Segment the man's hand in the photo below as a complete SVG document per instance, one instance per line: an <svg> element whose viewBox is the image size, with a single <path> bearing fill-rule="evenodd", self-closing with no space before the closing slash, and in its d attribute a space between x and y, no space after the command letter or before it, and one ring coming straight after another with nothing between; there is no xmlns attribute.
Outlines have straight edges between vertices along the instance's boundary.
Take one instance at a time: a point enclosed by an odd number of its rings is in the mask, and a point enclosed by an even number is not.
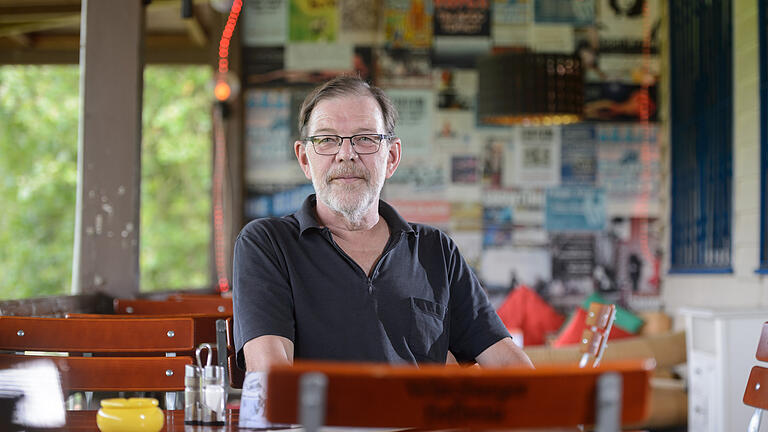
<svg viewBox="0 0 768 432"><path fill-rule="evenodd" d="M496 367L515 366L533 368L533 364L523 350L514 343L511 338L507 337L500 340L486 349L476 357L477 363L483 367Z"/></svg>
<svg viewBox="0 0 768 432"><path fill-rule="evenodd" d="M294 346L293 342L286 338L280 336L266 335L252 339L245 343L243 350L246 366L246 371L267 371L272 365L290 365L293 363L294 351Z"/></svg>

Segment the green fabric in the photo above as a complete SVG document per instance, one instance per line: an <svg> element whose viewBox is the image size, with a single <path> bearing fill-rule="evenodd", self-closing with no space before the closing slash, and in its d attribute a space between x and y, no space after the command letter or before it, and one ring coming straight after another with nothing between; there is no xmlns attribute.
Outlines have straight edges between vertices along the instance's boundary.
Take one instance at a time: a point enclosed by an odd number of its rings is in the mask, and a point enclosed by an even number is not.
<svg viewBox="0 0 768 432"><path fill-rule="evenodd" d="M620 327L627 332L637 334L644 323L643 319L628 310L616 305L616 317L613 325ZM585 310L588 310L590 303L595 302L603 304L607 304L609 303L598 294L594 293L585 299L583 306Z"/></svg>

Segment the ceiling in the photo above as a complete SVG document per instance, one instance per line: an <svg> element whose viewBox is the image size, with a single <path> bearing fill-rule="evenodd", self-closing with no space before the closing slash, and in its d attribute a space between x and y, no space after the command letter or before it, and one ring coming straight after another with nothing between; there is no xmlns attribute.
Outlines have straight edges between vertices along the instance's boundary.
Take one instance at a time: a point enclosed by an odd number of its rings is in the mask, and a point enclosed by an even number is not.
<svg viewBox="0 0 768 432"><path fill-rule="evenodd" d="M0 0L0 64L45 64L78 63L81 0ZM187 63L210 64L215 61L215 50L228 12L227 0L191 0L193 13L190 18L181 18L182 0L151 0L146 7L145 30L145 58L147 63Z"/></svg>

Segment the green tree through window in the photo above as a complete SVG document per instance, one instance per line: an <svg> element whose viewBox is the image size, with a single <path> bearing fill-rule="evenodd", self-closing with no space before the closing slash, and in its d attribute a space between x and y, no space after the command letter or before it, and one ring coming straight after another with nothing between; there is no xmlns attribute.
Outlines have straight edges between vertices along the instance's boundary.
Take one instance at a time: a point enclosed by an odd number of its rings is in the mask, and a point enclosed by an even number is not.
<svg viewBox="0 0 768 432"><path fill-rule="evenodd" d="M2 66L0 70L0 299L7 299L66 294L70 289L76 189L78 111L78 66ZM141 290L154 290L206 286L209 282L211 147L210 99L208 87L212 75L209 67L150 67L145 70L141 232Z"/></svg>

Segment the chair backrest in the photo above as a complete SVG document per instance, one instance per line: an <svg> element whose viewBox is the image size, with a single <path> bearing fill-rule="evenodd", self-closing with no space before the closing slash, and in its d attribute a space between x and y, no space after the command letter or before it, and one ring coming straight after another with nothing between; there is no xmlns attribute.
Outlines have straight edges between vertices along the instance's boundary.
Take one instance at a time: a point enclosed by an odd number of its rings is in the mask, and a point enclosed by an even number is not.
<svg viewBox="0 0 768 432"><path fill-rule="evenodd" d="M230 390L242 388L245 375L245 371L239 368L236 362L236 351L234 346L233 325L233 318L229 317L217 321L217 350L220 354L219 360L219 364L224 364L228 381L227 383Z"/></svg>
<svg viewBox="0 0 768 432"><path fill-rule="evenodd" d="M643 420L647 415L650 393L649 381L654 364L653 360L637 360L603 364L596 368L580 368L576 366L543 366L536 369L516 368L485 369L471 368L448 368L441 366L410 367L383 365L343 363L299 363L274 368L268 372L266 410L267 420L280 423L311 423L315 425L367 427L464 428L522 428L575 426L579 424L599 424L607 414L595 408L602 404L605 410L613 410L616 423L631 423ZM310 420L312 409L320 415L320 421Z"/></svg>
<svg viewBox="0 0 768 432"><path fill-rule="evenodd" d="M120 314L161 314L165 315L170 314L216 314L225 313L231 315L233 312L233 306L232 299L216 296L209 296L205 297L184 298L172 297L165 300L127 299L115 299L113 304L115 313Z"/></svg>
<svg viewBox="0 0 768 432"><path fill-rule="evenodd" d="M748 425L748 431L753 432L759 431L763 410L768 409L768 368L756 365L751 368L743 397L743 403L747 405L756 408ZM764 362L768 361L768 322L765 322L762 327L761 333L756 352L756 359Z"/></svg>
<svg viewBox="0 0 768 432"><path fill-rule="evenodd" d="M194 324L193 330L194 336L194 345L198 346L202 343L210 343L213 347L217 340L216 329L216 321L219 319L225 319L232 316L227 313L206 314L184 313L162 314L83 314L72 313L64 315L67 318L76 318L81 319L85 318L94 319L147 319L170 318L191 318Z"/></svg>
<svg viewBox="0 0 768 432"><path fill-rule="evenodd" d="M67 390L129 391L139 390L158 391L179 391L184 389L184 365L193 363L191 356L178 355L191 353L195 346L194 333L194 323L191 318L113 319L16 317L0 316L0 350L4 351L0 356L0 367L6 368L39 357L28 355L31 351L53 361L61 372L63 387Z"/></svg>
<svg viewBox="0 0 768 432"><path fill-rule="evenodd" d="M615 319L616 310L615 305L594 302L590 304L585 322L586 327L582 334L580 349L582 354L579 365L580 367L584 367L588 366L591 360L591 367L597 367L601 362L612 326Z"/></svg>

